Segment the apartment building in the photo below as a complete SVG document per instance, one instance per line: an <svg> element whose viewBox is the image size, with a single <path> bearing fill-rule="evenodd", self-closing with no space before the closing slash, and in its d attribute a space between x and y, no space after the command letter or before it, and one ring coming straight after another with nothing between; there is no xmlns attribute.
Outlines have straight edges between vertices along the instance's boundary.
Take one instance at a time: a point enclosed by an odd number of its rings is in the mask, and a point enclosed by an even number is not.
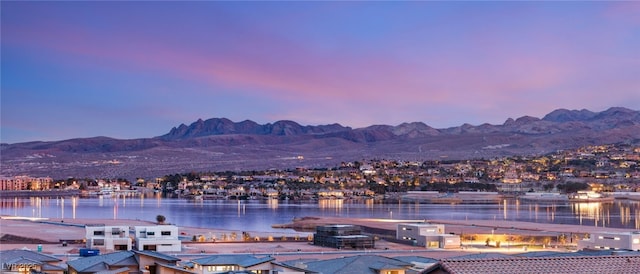
<svg viewBox="0 0 640 274"><path fill-rule="evenodd" d="M4 177L0 177L0 190L46 190L50 189L51 184L53 180L49 177L38 177L38 178L26 176L20 176L6 177L2 176Z"/></svg>

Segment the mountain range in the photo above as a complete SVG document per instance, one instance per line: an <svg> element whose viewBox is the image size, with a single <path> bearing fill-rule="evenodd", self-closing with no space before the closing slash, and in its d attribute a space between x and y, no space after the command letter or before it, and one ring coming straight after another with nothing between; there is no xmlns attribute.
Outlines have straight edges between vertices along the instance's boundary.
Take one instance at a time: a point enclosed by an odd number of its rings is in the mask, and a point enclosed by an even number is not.
<svg viewBox="0 0 640 274"><path fill-rule="evenodd" d="M302 167L333 167L341 162L368 159L423 160L446 159L474 159L516 155L539 155L562 149L575 148L581 146L627 142L640 143L640 111L615 107L600 112L560 109L554 111L541 118L526 116L515 119L508 118L502 125L482 124L477 126L466 124L456 127L437 129L420 122L403 123L397 126L377 125L361 128L346 127L339 124L304 126L292 121L279 121L262 125L249 120L234 122L225 118L199 120L188 125L183 124L173 128L166 134L156 137L124 140L105 137L81 138L50 142L30 142L1 145L1 176L21 175L46 176L57 178L75 177L86 178L150 178L177 173L209 171L278 169Z"/></svg>

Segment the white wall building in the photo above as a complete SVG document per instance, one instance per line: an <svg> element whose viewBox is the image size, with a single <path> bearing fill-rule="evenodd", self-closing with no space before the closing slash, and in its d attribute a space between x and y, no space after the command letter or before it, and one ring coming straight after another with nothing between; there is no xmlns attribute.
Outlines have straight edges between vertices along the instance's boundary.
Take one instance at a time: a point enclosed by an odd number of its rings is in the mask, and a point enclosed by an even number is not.
<svg viewBox="0 0 640 274"><path fill-rule="evenodd" d="M397 239L412 241L414 242L416 246L423 246L427 248L459 248L461 244L460 237L459 235L445 234L445 228L444 224L430 224L424 223L422 224L398 224L397 233Z"/></svg>
<svg viewBox="0 0 640 274"><path fill-rule="evenodd" d="M640 251L640 231L636 231L634 232L606 232L592 233L589 239L580 240L578 243L578 250L587 249L602 249L625 250Z"/></svg>
<svg viewBox="0 0 640 274"><path fill-rule="evenodd" d="M85 231L86 247L93 249L118 250L132 250L132 240L129 233L129 226L107 226L101 225L93 226L89 225L85 227Z"/></svg>
<svg viewBox="0 0 640 274"><path fill-rule="evenodd" d="M155 226L134 226L136 246L137 250L148 250L160 252L166 252L181 251L181 243L178 232L178 227L173 225L159 225Z"/></svg>

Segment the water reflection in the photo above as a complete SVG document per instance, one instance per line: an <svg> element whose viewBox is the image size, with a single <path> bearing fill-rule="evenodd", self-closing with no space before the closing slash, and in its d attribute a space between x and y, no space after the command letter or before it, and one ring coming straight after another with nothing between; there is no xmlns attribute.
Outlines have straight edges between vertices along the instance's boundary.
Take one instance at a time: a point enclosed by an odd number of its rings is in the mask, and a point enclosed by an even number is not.
<svg viewBox="0 0 640 274"><path fill-rule="evenodd" d="M268 207L271 209L275 210L277 209L279 204L279 200L275 199L270 199L268 200L267 201Z"/></svg>
<svg viewBox="0 0 640 274"><path fill-rule="evenodd" d="M225 228L231 226L237 226L247 230L253 227L257 230L270 231L271 224L288 222L295 217L314 216L395 219L412 219L416 220L429 219L487 220L494 219L548 223L573 224L589 226L640 229L640 202L634 201L567 203L539 203L523 202L513 199L505 199L493 204L445 204L397 203L387 204L370 199L360 201L345 199L321 199L315 202L284 201L272 199L263 201L255 200L208 200L200 201L166 198L158 194L154 194L147 197L114 197L110 196L89 198L72 197L58 198L41 197L0 199L0 214L42 218L75 218L135 219L152 220L159 214L165 215L171 221L179 225Z"/></svg>
<svg viewBox="0 0 640 274"><path fill-rule="evenodd" d="M572 210L578 220L580 225L584 224L585 219L594 221L594 226L598 226L605 227L610 226L611 220L610 210L614 204L611 202L600 203L598 202L586 202L582 203L572 203ZM624 220L629 215L620 214L620 223L624 226L628 226L630 219ZM621 212L624 212L624 208L620 207Z"/></svg>
<svg viewBox="0 0 640 274"><path fill-rule="evenodd" d="M341 209L344 205L344 200L342 199L319 199L318 201L318 205L320 209Z"/></svg>

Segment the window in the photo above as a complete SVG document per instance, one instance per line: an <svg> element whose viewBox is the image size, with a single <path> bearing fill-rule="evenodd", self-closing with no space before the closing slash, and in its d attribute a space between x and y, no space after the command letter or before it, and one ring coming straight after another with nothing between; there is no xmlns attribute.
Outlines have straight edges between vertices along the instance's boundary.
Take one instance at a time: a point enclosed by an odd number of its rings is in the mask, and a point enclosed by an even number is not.
<svg viewBox="0 0 640 274"><path fill-rule="evenodd" d="M637 238L633 239L633 244L639 244L640 242L640 238Z"/></svg>
<svg viewBox="0 0 640 274"><path fill-rule="evenodd" d="M149 236L151 236L155 235L155 232L151 231L145 233Z"/></svg>
<svg viewBox="0 0 640 274"><path fill-rule="evenodd" d="M96 246L104 246L104 239L94 239L93 241L93 245Z"/></svg>
<svg viewBox="0 0 640 274"><path fill-rule="evenodd" d="M161 231L161 235L164 236L171 236L171 231Z"/></svg>
<svg viewBox="0 0 640 274"><path fill-rule="evenodd" d="M104 231L93 231L93 235L96 236L102 236L104 235Z"/></svg>

